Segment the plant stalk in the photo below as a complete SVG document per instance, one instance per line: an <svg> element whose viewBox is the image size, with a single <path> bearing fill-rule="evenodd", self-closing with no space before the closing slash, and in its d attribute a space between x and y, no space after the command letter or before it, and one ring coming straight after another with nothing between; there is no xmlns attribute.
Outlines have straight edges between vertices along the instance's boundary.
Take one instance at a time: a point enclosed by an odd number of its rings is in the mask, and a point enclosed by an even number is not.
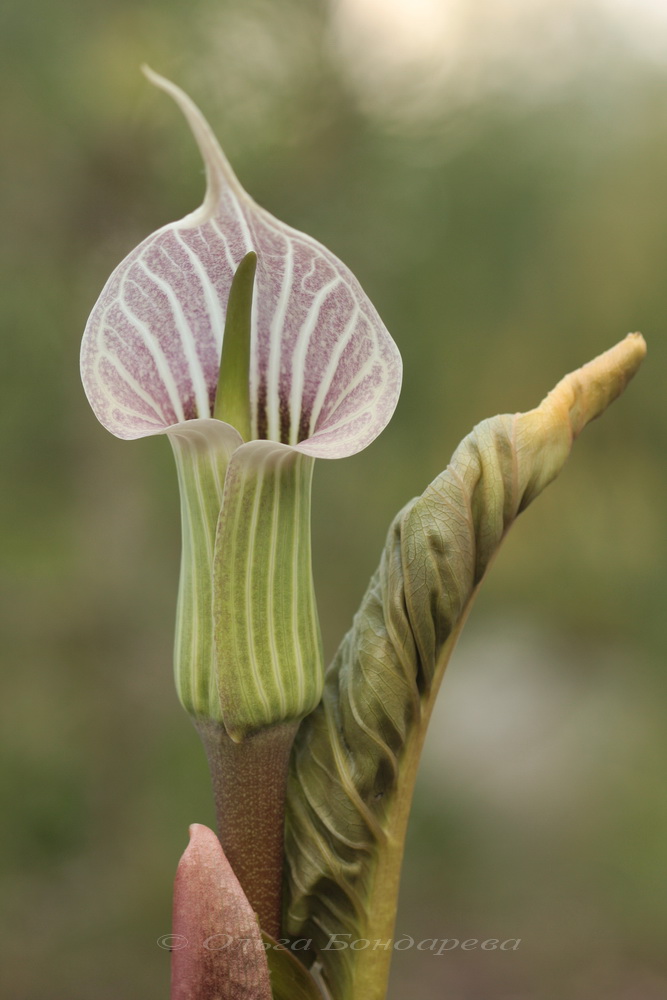
<svg viewBox="0 0 667 1000"><path fill-rule="evenodd" d="M430 718L447 664L455 647L477 593L477 588L473 593L457 625L442 649L429 698L422 700L422 713L418 724L413 727L402 751L398 785L390 799L383 827L388 833L387 839L378 855L369 895L366 900L366 913L372 917L372 925L365 927L365 936L373 941L393 940L404 851L418 769ZM385 1000L387 991L393 949L371 948L357 952L357 962L354 973L354 995L369 1000Z"/></svg>
<svg viewBox="0 0 667 1000"><path fill-rule="evenodd" d="M300 721L291 721L261 730L238 743L232 740L221 723L198 721L197 727L203 742L211 774L220 840L225 854L249 901L258 916L261 928L273 937L279 937L281 931L284 840L285 792L290 752Z"/></svg>

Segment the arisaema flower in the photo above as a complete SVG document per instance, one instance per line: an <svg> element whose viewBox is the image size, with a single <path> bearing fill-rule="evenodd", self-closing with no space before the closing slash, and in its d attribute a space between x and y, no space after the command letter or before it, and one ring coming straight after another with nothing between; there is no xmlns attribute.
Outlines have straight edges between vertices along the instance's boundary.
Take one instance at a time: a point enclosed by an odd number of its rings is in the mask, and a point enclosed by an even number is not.
<svg viewBox="0 0 667 1000"><path fill-rule="evenodd" d="M376 311L349 269L318 242L275 219L246 195L201 113L178 87L147 70L150 79L174 98L190 125L206 166L207 188L202 207L178 222L169 224L144 240L113 272L91 314L83 338L80 369L88 398L101 423L116 436L127 439L167 433L176 457L182 501L183 550L175 653L177 686L182 703L196 718L221 722L235 741L267 725L303 717L319 702L322 685L320 638L311 573L310 500L313 459L350 456L367 446L390 420L401 388L400 354Z"/></svg>

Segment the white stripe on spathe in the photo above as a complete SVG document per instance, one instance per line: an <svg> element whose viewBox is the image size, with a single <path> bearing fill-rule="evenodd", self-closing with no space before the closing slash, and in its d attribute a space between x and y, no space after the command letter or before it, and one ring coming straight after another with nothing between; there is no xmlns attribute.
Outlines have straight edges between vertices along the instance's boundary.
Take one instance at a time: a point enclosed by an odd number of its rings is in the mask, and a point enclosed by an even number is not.
<svg viewBox="0 0 667 1000"><path fill-rule="evenodd" d="M187 363L187 369L195 396L197 413L198 417L205 417L210 415L209 393L200 361L197 355L194 341L181 304L172 287L148 265L145 259L140 257L136 263L143 268L149 279L166 295Z"/></svg>

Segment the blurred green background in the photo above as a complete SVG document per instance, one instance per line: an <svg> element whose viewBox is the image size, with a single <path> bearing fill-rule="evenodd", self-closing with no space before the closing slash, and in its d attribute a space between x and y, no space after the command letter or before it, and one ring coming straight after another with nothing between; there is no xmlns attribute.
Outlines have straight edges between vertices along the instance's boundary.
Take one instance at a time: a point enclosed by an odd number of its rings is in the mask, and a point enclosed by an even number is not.
<svg viewBox="0 0 667 1000"><path fill-rule="evenodd" d="M667 11L660 0L268 0L12 1L0 13L2 172L1 560L2 570L2 944L0 992L13 1000L138 1000L168 996L169 956L155 942L170 930L171 882L191 821L214 823L206 770L198 740L172 689L171 648L180 546L176 480L166 440L117 441L96 423L79 384L77 351L86 317L113 266L147 234L198 206L204 189L201 163L179 112L138 73L144 60L185 87L207 114L245 186L270 212L323 241L356 272L404 354L405 386L395 418L378 442L353 459L317 465L314 502L315 571L327 654L331 656L360 599L394 512L442 469L461 436L486 415L532 407L562 375L637 328L647 337L650 358L624 397L581 437L562 476L518 522L490 576L447 675L427 748L411 826L396 936L522 939L517 951L400 952L395 959L390 998L417 1000L656 1000L667 996L667 827L664 651L667 638L665 326L667 245Z"/></svg>

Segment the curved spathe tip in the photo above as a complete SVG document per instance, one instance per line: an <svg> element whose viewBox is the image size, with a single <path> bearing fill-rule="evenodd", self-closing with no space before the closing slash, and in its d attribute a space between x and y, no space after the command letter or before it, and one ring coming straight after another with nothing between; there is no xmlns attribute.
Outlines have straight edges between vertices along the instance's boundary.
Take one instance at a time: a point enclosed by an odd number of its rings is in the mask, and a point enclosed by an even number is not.
<svg viewBox="0 0 667 1000"><path fill-rule="evenodd" d="M184 218L181 223L193 226L200 225L215 215L226 184L233 189L237 197L249 198L240 183L207 121L197 106L187 94L174 83L152 69L146 64L142 64L141 69L146 78L155 86L170 96L182 112L189 126L203 159L206 173L206 194L201 207Z"/></svg>

